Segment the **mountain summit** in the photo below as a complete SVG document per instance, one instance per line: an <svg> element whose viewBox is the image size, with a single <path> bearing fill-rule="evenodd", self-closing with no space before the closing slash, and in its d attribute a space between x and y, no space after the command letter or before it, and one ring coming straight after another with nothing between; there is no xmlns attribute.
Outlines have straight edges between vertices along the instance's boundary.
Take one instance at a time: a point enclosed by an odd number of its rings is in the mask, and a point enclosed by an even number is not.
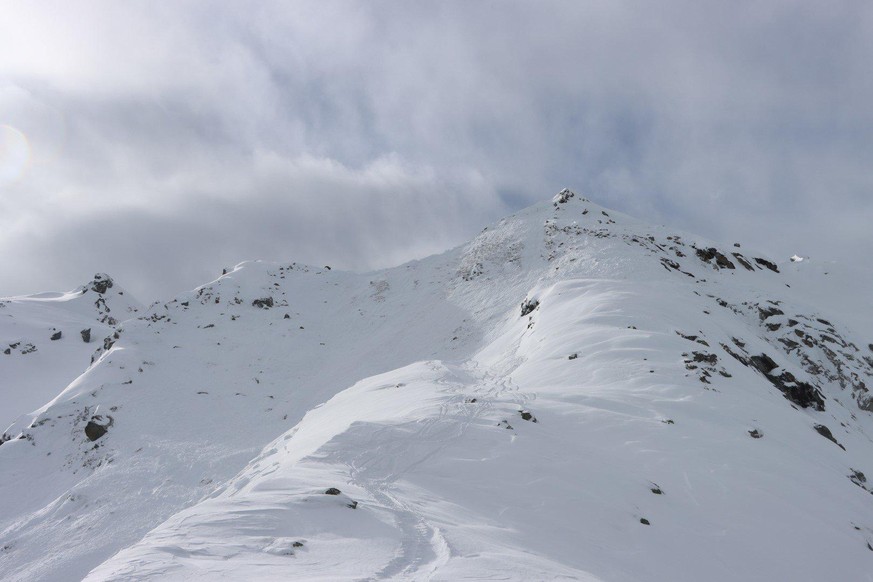
<svg viewBox="0 0 873 582"><path fill-rule="evenodd" d="M814 259L779 261L736 244L725 245L638 221L564 189L551 200L506 218L455 250L387 270L360 274L296 264L245 262L202 287L128 316L100 332L93 358L50 403L6 428L0 448L0 569L7 580L457 580L461 579L646 581L868 579L873 559L873 359L873 310L869 306L870 273L818 264ZM110 278L97 277L86 294L114 292ZM40 298L4 300L5 310Z"/></svg>

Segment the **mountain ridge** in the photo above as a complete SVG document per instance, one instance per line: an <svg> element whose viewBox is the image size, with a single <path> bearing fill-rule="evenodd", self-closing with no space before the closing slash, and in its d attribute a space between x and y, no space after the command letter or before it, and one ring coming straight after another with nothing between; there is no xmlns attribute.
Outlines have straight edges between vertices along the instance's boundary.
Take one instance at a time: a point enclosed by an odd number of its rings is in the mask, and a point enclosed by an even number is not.
<svg viewBox="0 0 873 582"><path fill-rule="evenodd" d="M873 429L869 415L873 350L855 329L815 307L824 277L810 274L812 262L778 264L762 255L642 223L565 190L552 200L507 217L458 249L382 271L358 274L291 264L243 263L214 281L120 324L119 338L101 350L92 366L27 425L15 424L0 454L13 469L0 492L0 564L12 579L58 579L72 573L92 580L272 577L454 579L463 575L618 580L810 576L848 568L862 576L872 557L873 519L866 476ZM785 515L776 492L786 490L823 530L810 532L805 516ZM89 422L105 423L108 415L114 423L94 442L84 433ZM793 549L812 545L829 549L820 562ZM841 491L844 501L821 501L821 488ZM44 482L23 500L15 485ZM807 484L800 477L827 466Z"/></svg>

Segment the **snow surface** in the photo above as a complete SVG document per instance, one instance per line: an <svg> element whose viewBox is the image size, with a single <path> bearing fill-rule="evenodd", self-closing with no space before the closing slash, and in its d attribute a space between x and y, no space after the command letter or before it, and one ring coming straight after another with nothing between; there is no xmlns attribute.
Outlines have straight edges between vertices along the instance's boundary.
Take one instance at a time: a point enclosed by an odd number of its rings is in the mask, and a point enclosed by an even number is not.
<svg viewBox="0 0 873 582"><path fill-rule="evenodd" d="M7 580L611 580L873 580L873 428L870 275L862 269L768 259L760 254L638 222L565 190L552 200L509 217L457 250L381 272L357 274L293 264L249 263L120 325L118 338L48 406L12 425L0 450L0 571ZM89 421L108 426L107 434L92 443L83 432Z"/></svg>
<svg viewBox="0 0 873 582"><path fill-rule="evenodd" d="M127 319L143 307L115 283L102 294L94 290L95 280L73 291L62 293L44 293L28 296L0 298L0 426L5 427L22 415L29 413L47 402L88 367L91 356L104 339L114 333L116 321ZM81 331L90 330L90 343L83 342ZM58 332L62 333L60 339L50 340ZM107 275L97 274L101 280Z"/></svg>

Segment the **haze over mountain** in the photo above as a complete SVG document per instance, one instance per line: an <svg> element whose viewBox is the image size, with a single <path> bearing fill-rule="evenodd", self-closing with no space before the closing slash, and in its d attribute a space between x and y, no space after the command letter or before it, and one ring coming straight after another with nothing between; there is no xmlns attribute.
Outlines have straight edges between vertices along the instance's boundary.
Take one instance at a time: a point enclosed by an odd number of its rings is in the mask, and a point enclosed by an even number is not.
<svg viewBox="0 0 873 582"><path fill-rule="evenodd" d="M107 274L70 293L7 298L0 301L0 350L0 419L10 423L0 445L0 571L4 580L453 580L468 579L647 581L873 579L873 447L873 274L863 265L824 264L801 257L769 257L735 242L720 243L639 221L564 189L552 199L509 216L453 251L364 275L297 263L246 262L196 289L144 309Z"/></svg>
<svg viewBox="0 0 873 582"><path fill-rule="evenodd" d="M569 184L592 194L605 206L719 240L737 239L773 256L808 255L817 260L864 261L873 245L873 176L870 171L873 144L873 3L855 0L770 2L635 1L353 2L346 0L259 0L257 5L195 0L157 4L148 0L65 2L3 2L0 37L0 288L6 296L73 287L95 272L108 272L145 304L206 282L223 268L250 259L305 262L358 271L387 268L462 244L484 227Z"/></svg>

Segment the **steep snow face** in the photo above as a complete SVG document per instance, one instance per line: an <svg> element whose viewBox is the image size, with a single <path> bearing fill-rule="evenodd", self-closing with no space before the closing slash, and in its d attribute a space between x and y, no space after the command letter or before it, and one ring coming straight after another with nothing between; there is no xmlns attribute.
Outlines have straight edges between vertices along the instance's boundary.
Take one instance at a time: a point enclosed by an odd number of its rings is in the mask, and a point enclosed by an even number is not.
<svg viewBox="0 0 873 582"><path fill-rule="evenodd" d="M22 415L31 412L56 396L60 390L88 368L91 356L104 339L114 333L118 323L135 315L143 307L114 282L110 276L100 273L87 284L67 293L46 293L29 296L0 298L0 429L5 428Z"/></svg>
<svg viewBox="0 0 873 582"><path fill-rule="evenodd" d="M552 201L505 219L456 251L382 272L360 275L293 265L249 263L122 326L119 340L28 425L16 424L0 452L6 475L0 489L0 567L11 580L87 578L91 580L288 579L493 579L664 580L807 579L868 579L873 563L873 504L866 475L873 475L869 386L873 369L867 311L849 320L844 305L868 306L846 289L840 306L831 310L826 277L810 259L785 265L749 251L651 227L564 190Z"/></svg>

